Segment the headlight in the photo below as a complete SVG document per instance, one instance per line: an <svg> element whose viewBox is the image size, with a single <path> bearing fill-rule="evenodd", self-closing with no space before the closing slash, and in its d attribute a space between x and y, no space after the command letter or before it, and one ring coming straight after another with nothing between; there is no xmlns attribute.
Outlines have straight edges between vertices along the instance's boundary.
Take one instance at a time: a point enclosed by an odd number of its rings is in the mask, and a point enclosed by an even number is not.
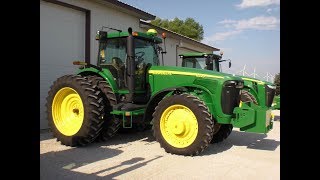
<svg viewBox="0 0 320 180"><path fill-rule="evenodd" d="M231 86L229 85L234 86L237 88L242 89L244 85L243 81L238 81L230 80L232 81L227 81L225 85L226 86Z"/></svg>
<svg viewBox="0 0 320 180"><path fill-rule="evenodd" d="M239 81L237 85L236 84L236 88L241 88L242 89L244 85L244 83L240 81Z"/></svg>
<svg viewBox="0 0 320 180"><path fill-rule="evenodd" d="M267 86L271 89L276 89L276 86L268 85Z"/></svg>

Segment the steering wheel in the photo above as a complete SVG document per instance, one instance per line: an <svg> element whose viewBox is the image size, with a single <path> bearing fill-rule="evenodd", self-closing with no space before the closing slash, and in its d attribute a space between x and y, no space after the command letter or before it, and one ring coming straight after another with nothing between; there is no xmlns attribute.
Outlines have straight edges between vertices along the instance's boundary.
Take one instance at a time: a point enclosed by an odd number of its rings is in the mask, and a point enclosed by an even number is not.
<svg viewBox="0 0 320 180"><path fill-rule="evenodd" d="M139 57L138 58L142 58L145 54L146 53L142 51L140 52L135 53L135 56ZM140 54L142 55L138 56L138 54Z"/></svg>
<svg viewBox="0 0 320 180"><path fill-rule="evenodd" d="M143 51L135 53L135 58L136 56L137 62L138 64L142 62L144 60L143 57L145 54L145 52L141 52Z"/></svg>

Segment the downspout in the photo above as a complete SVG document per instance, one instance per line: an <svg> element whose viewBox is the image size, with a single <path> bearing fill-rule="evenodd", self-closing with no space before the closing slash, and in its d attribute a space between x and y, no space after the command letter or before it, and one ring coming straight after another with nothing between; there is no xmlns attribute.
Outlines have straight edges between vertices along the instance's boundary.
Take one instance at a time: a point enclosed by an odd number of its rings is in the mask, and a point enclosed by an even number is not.
<svg viewBox="0 0 320 180"><path fill-rule="evenodd" d="M179 44L177 44L176 47L176 66L178 66L178 50Z"/></svg>

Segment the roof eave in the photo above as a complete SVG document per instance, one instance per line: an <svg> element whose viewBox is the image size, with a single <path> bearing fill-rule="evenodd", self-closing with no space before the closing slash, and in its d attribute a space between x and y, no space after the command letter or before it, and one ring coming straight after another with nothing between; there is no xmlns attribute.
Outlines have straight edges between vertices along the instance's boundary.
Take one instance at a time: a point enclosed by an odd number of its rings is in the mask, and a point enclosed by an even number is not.
<svg viewBox="0 0 320 180"><path fill-rule="evenodd" d="M204 47L207 48L211 49L211 51L220 51L220 49L210 46L206 44L202 43L201 42L185 36L172 31L158 26L152 25L151 23L141 20L140 21L140 27L148 26L154 28L158 30L164 31L164 32L172 34L172 35L183 39L192 44L193 44L197 43L196 44Z"/></svg>
<svg viewBox="0 0 320 180"><path fill-rule="evenodd" d="M156 16L141 10L128 4L115 0L95 0L101 3L118 9L123 12L130 14L137 17L141 19L148 20L153 20L157 17Z"/></svg>

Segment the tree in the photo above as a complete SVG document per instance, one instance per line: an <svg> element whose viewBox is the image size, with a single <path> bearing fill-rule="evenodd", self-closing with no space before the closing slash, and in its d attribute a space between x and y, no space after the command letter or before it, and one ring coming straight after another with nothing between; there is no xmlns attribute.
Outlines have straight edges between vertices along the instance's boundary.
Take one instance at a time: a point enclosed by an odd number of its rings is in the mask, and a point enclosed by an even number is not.
<svg viewBox="0 0 320 180"><path fill-rule="evenodd" d="M275 75L274 83L276 86L276 90L275 95L280 95L280 73L279 73Z"/></svg>
<svg viewBox="0 0 320 180"><path fill-rule="evenodd" d="M172 20L156 18L155 20L151 21L151 24L167 29L172 31L186 36L196 40L200 41L203 39L204 29L203 31L203 26L201 25L192 18L186 18L185 20L181 20L176 17Z"/></svg>

